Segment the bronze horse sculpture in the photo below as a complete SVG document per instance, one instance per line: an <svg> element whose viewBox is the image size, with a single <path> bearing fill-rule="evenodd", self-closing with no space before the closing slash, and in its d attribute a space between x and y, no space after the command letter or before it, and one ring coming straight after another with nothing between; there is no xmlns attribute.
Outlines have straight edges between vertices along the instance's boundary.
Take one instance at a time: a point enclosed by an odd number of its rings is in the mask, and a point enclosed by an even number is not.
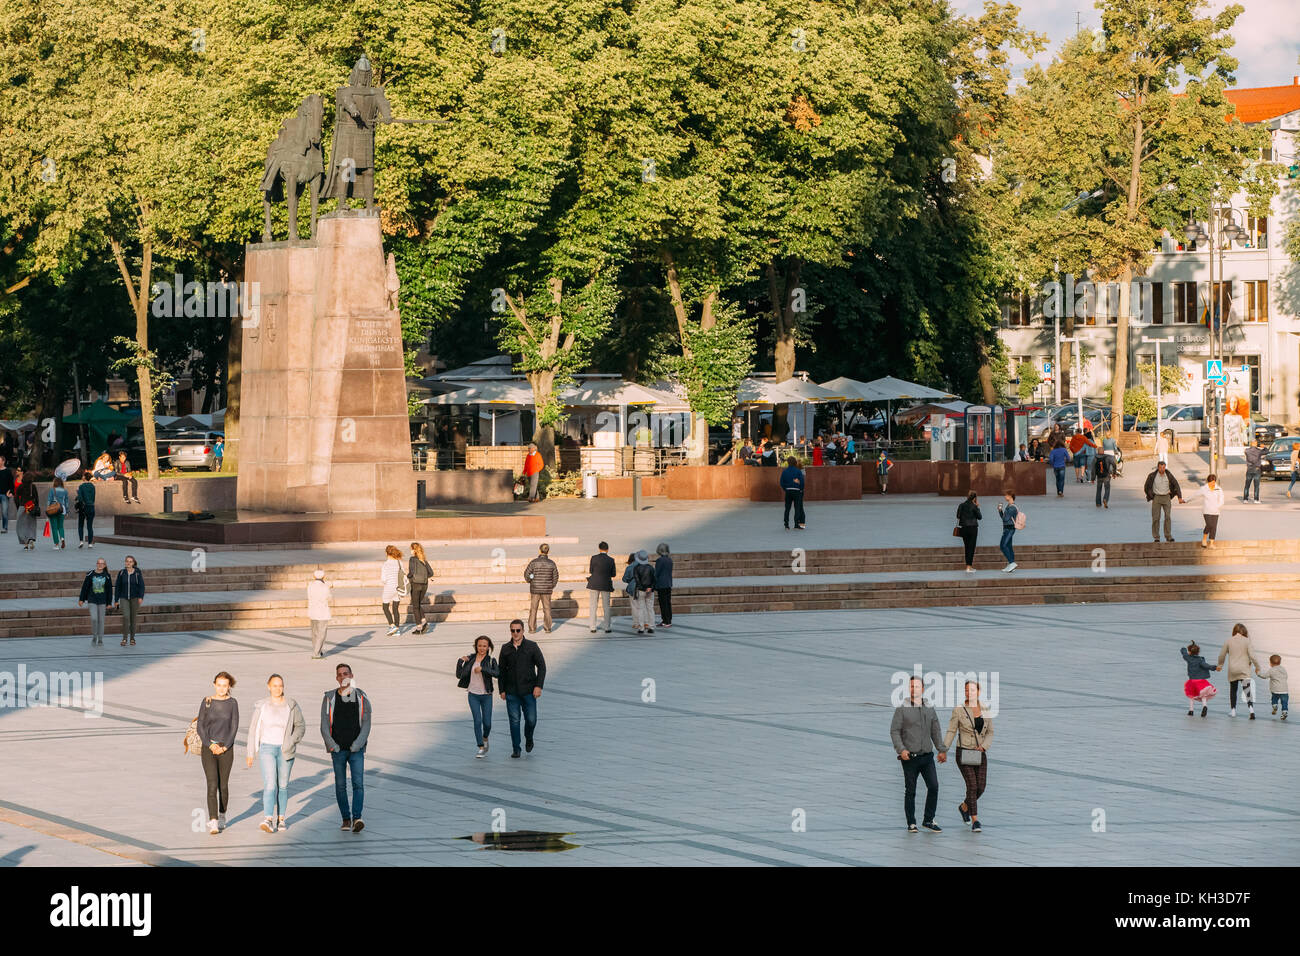
<svg viewBox="0 0 1300 956"><path fill-rule="evenodd" d="M264 222L263 241L272 241L271 222L271 203L282 196L288 200L288 240L300 239L297 215L297 205L301 187L307 187L310 198L310 236L314 239L316 234L317 210L324 177L322 142L323 100L319 94L310 94L303 102L295 115L284 120L275 141L270 146L260 187L264 195Z"/></svg>

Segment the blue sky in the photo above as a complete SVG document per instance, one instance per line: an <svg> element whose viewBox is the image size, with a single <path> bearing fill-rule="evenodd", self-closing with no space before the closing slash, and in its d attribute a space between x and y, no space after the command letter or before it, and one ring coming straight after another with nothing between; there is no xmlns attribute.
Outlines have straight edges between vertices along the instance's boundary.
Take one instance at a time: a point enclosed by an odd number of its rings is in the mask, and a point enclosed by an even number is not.
<svg viewBox="0 0 1300 956"><path fill-rule="evenodd" d="M1237 87L1290 85L1293 77L1300 74L1300 16L1296 14L1297 0L1238 0L1245 9L1237 20L1232 32L1236 42L1232 52L1240 62L1237 72ZM1049 47L1038 59L1045 64L1062 41L1075 31L1078 13L1086 30L1100 25L1100 16L1090 0L1022 0L1019 4L1022 24L1049 36ZM950 0L953 9L968 15L979 15L983 6L982 0ZM1211 0L1209 8L1216 11L1223 9L1229 0Z"/></svg>

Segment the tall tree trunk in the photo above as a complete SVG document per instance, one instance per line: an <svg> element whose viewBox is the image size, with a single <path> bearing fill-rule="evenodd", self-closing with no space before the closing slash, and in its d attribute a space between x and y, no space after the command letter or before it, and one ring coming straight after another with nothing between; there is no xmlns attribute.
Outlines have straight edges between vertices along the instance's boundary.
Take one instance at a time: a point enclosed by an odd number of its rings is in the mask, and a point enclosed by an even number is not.
<svg viewBox="0 0 1300 956"><path fill-rule="evenodd" d="M535 411L534 431L531 440L537 444L539 453L548 468L555 474L555 448L554 439L555 431L553 426L541 424L541 410L549 404L554 386L555 373L551 371L525 373L533 392Z"/></svg>
<svg viewBox="0 0 1300 956"><path fill-rule="evenodd" d="M779 277L774 261L767 262L767 273L774 328L774 361L775 381L779 383L792 379L796 368L796 315L793 308L795 291L800 282L801 260L791 257L787 261L784 275ZM789 432L789 404L775 405L773 417L773 438L783 439Z"/></svg>
<svg viewBox="0 0 1300 956"><path fill-rule="evenodd" d="M988 353L988 349L985 345L981 350L981 359L978 371L978 376L984 404L991 405L998 403L998 396L994 383Z"/></svg>
<svg viewBox="0 0 1300 956"><path fill-rule="evenodd" d="M1131 285L1133 273L1132 266L1127 266L1120 275L1119 309L1112 381L1111 416L1110 434L1117 437L1123 430L1124 416L1124 394L1127 388L1127 379L1129 352L1129 328L1128 319L1131 302Z"/></svg>
<svg viewBox="0 0 1300 956"><path fill-rule="evenodd" d="M660 254L665 267L671 303L678 330L680 343L684 357L688 362L693 358L689 340L690 324L674 259L670 251L663 249ZM708 461L708 421L692 409L691 434L687 442L687 460L696 465L706 465ZM701 328L711 328L715 321L712 311L712 306L716 296L715 292L706 297L702 310Z"/></svg>
<svg viewBox="0 0 1300 956"><path fill-rule="evenodd" d="M141 354L141 362L145 361L148 351L148 316L152 258L152 242L146 238L142 244L142 262L138 290L133 280L120 242L114 237L110 245L127 290L136 317L136 342ZM151 377L146 363L137 366L137 379L140 392L141 419L146 455L147 477L153 479L158 477L159 470ZM142 222L148 215L142 211Z"/></svg>

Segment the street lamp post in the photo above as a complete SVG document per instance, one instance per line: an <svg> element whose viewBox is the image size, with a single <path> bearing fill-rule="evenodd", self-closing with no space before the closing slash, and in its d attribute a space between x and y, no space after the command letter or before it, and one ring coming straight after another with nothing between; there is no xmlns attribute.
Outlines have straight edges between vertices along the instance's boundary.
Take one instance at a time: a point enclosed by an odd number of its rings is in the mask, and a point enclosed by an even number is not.
<svg viewBox="0 0 1300 956"><path fill-rule="evenodd" d="M1215 251L1219 252L1220 285L1223 281L1223 251L1218 249L1219 218L1226 218L1227 222L1222 228L1222 233L1231 243L1244 231L1234 221L1235 211L1230 207L1216 207L1212 202L1208 209L1209 236L1198 224L1189 221L1183 232L1188 242L1209 242L1208 266L1209 270L1209 283L1207 320L1211 358L1218 360L1220 369L1224 368L1224 347L1223 328L1227 317L1220 310L1220 296L1215 286ZM1211 460L1210 469L1211 473L1220 473L1224 457L1224 403L1218 398L1217 383L1215 390L1207 396L1213 400Z"/></svg>
<svg viewBox="0 0 1300 956"><path fill-rule="evenodd" d="M1142 336L1139 341L1145 344L1155 344L1155 391L1156 413L1156 436L1159 437L1161 430L1161 409L1162 389L1161 356L1160 345L1163 340L1158 337Z"/></svg>
<svg viewBox="0 0 1300 956"><path fill-rule="evenodd" d="M1083 406L1081 372L1081 350L1078 346L1081 340L1078 336L1059 338L1060 343L1071 343L1076 346L1072 349L1074 359L1075 371L1073 382L1077 397L1078 419L1078 426L1082 431L1083 423Z"/></svg>
<svg viewBox="0 0 1300 956"><path fill-rule="evenodd" d="M1054 262L1054 273L1056 277L1056 300L1054 314L1054 337L1055 345L1052 363L1054 391L1054 405L1059 406L1061 401L1060 382L1061 377L1059 368L1061 337L1060 332L1060 318L1063 301L1063 294L1060 283L1060 270L1059 261Z"/></svg>

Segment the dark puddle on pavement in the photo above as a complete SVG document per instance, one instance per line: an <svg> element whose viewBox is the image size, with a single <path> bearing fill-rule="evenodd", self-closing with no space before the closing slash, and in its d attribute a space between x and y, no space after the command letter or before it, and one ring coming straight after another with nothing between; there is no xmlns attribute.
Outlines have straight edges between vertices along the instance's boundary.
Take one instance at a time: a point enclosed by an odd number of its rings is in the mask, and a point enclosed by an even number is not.
<svg viewBox="0 0 1300 956"><path fill-rule="evenodd" d="M579 845L567 842L563 838L573 834L566 833L535 831L515 831L509 832L477 833L456 839L471 841L495 850L535 852L560 852L577 848Z"/></svg>

